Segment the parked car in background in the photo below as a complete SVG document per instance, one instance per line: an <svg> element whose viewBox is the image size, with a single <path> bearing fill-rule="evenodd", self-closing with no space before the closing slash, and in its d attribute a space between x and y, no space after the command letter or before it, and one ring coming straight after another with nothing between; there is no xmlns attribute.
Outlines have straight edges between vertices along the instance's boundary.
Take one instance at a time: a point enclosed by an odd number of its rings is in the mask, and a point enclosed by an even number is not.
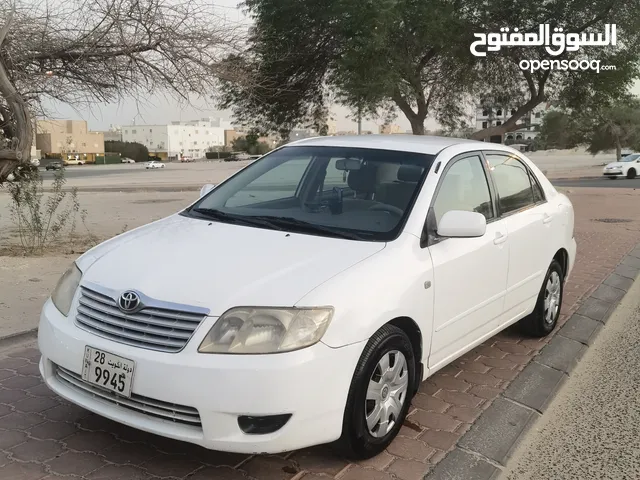
<svg viewBox="0 0 640 480"><path fill-rule="evenodd" d="M145 168L148 169L165 168L165 164L159 161L151 160L153 161L150 161L145 164Z"/></svg>
<svg viewBox="0 0 640 480"><path fill-rule="evenodd" d="M122 163L132 164L136 163L135 160L132 159L127 157L122 157L121 162Z"/></svg>
<svg viewBox="0 0 640 480"><path fill-rule="evenodd" d="M603 170L603 175L609 178L613 179L621 177L630 179L634 179L640 172L640 153L631 153L621 158L620 162L612 162L605 166Z"/></svg>
<svg viewBox="0 0 640 480"><path fill-rule="evenodd" d="M43 308L39 325L40 371L47 385L62 398L108 418L142 430L218 450L246 453L278 453L335 441L349 458L369 458L383 451L398 434L421 382L465 353L516 322L530 336L543 337L555 330L560 313L565 282L573 269L576 256L573 206L525 155L504 145L438 137L390 135L383 136L321 137L294 142L263 156L217 185L203 186L199 199L177 214L122 234L86 252L69 267Z"/></svg>
<svg viewBox="0 0 640 480"><path fill-rule="evenodd" d="M49 163L48 163L45 168L46 171L53 170L59 170L63 168L64 166L62 161L53 161Z"/></svg>
<svg viewBox="0 0 640 480"><path fill-rule="evenodd" d="M184 156L180 158L180 162L185 163L190 163L195 162L195 161L194 157L190 156Z"/></svg>
<svg viewBox="0 0 640 480"><path fill-rule="evenodd" d="M81 159L68 158L63 161L65 166L72 165L83 165L86 163L85 160Z"/></svg>

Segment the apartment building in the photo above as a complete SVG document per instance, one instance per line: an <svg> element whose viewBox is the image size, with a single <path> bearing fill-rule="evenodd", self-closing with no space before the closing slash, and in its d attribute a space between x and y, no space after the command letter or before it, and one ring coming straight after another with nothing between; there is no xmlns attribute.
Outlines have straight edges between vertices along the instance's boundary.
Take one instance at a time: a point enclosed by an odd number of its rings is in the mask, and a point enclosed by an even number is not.
<svg viewBox="0 0 640 480"><path fill-rule="evenodd" d="M524 142L534 140L538 135L540 126L544 116L552 107L547 103L543 103L518 120L517 124L520 128L506 134L501 138L492 138L491 142L504 143L505 141L514 142ZM476 108L476 129L478 130L501 125L516 112L516 108L508 106L507 107L478 105Z"/></svg>
<svg viewBox="0 0 640 480"><path fill-rule="evenodd" d="M231 123L221 118L208 117L203 119L183 122L177 121L167 124L145 125L125 125L121 127L122 140L126 142L136 142L146 146L149 151L150 155L155 155L164 160L174 160L183 157L203 158L210 147L221 147L225 145L225 130L231 130Z"/></svg>
<svg viewBox="0 0 640 480"><path fill-rule="evenodd" d="M59 156L63 159L73 159L82 160L87 163L92 163L96 161L96 156L104 156L104 136L102 132L92 132L88 130L87 122L83 120L36 120L36 149L41 151L42 156Z"/></svg>

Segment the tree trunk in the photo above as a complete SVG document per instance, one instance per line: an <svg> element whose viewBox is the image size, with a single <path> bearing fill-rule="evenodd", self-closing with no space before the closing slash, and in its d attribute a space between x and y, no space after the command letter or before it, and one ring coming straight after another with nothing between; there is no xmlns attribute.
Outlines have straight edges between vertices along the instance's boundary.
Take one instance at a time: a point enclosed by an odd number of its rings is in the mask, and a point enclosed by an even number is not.
<svg viewBox="0 0 640 480"><path fill-rule="evenodd" d="M0 57L0 94L6 103L13 117L15 124L15 138L9 139L11 143L9 149L0 150L0 183L22 163L28 163L31 151L33 135L33 126L27 103L25 101L12 84L7 72L3 59ZM5 24L0 31L0 48L5 39L13 17L13 10L9 16ZM12 121L6 118L5 121Z"/></svg>
<svg viewBox="0 0 640 480"><path fill-rule="evenodd" d="M622 157L622 148L620 140L619 135L615 134L616 148L616 161L620 161Z"/></svg>
<svg viewBox="0 0 640 480"><path fill-rule="evenodd" d="M410 121L413 135L425 135L424 119L419 119L416 117Z"/></svg>

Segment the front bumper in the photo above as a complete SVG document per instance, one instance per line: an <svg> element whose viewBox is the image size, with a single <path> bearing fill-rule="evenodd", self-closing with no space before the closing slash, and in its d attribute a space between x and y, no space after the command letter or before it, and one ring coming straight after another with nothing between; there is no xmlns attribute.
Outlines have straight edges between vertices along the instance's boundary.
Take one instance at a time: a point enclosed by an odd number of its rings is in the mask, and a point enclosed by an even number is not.
<svg viewBox="0 0 640 480"><path fill-rule="evenodd" d="M620 170L604 170L603 173L604 176L619 176L623 175L623 172Z"/></svg>
<svg viewBox="0 0 640 480"><path fill-rule="evenodd" d="M179 353L164 353L127 346L92 334L77 327L72 318L63 317L49 299L41 312L38 340L41 353L40 371L48 387L67 400L112 420L152 433L197 444L210 449L243 453L277 453L333 441L341 436L344 409L353 373L366 341L335 349L319 343L311 347L293 352L269 355L226 355L200 354L190 345ZM87 392L64 381L57 366L77 375L81 375L84 352L87 345L136 361L131 393L138 396L196 409L202 425L188 425L167 420L131 409ZM238 415L263 416L291 413L289 421L274 433L258 435L244 434L238 425Z"/></svg>

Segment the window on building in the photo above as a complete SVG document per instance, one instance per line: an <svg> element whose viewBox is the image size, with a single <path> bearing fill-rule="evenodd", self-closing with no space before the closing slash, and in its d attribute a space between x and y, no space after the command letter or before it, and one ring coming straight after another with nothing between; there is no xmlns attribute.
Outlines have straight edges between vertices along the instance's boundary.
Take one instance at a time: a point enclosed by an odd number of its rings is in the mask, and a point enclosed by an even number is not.
<svg viewBox="0 0 640 480"><path fill-rule="evenodd" d="M82 142L81 146L84 147L86 147L86 142Z"/></svg>
<svg viewBox="0 0 640 480"><path fill-rule="evenodd" d="M511 115L515 115L516 111L515 107L514 109L513 107L511 110Z"/></svg>
<svg viewBox="0 0 640 480"><path fill-rule="evenodd" d="M128 134L128 130L124 130L124 133L127 134Z"/></svg>
<svg viewBox="0 0 640 480"><path fill-rule="evenodd" d="M483 122L482 123L482 127L483 129L488 128L488 123L489 122L485 121Z"/></svg>
<svg viewBox="0 0 640 480"><path fill-rule="evenodd" d="M496 121L496 126L498 126L502 124L502 122L500 121Z"/></svg>
<svg viewBox="0 0 640 480"><path fill-rule="evenodd" d="M502 117L503 113L502 109L497 109L496 114L496 115L500 117L501 115Z"/></svg>
<svg viewBox="0 0 640 480"><path fill-rule="evenodd" d="M150 133L152 133L152 129L150 127L149 132Z"/></svg>
<svg viewBox="0 0 640 480"><path fill-rule="evenodd" d="M490 109L483 109L482 114L483 116L487 116L490 115Z"/></svg>
<svg viewBox="0 0 640 480"><path fill-rule="evenodd" d="M132 134L136 134L137 132L137 130L132 130Z"/></svg>
<svg viewBox="0 0 640 480"><path fill-rule="evenodd" d="M195 134L199 134L199 130L195 130Z"/></svg>
<svg viewBox="0 0 640 480"><path fill-rule="evenodd" d="M535 118L539 118L541 117L541 113L540 112L536 112L535 114Z"/></svg>

